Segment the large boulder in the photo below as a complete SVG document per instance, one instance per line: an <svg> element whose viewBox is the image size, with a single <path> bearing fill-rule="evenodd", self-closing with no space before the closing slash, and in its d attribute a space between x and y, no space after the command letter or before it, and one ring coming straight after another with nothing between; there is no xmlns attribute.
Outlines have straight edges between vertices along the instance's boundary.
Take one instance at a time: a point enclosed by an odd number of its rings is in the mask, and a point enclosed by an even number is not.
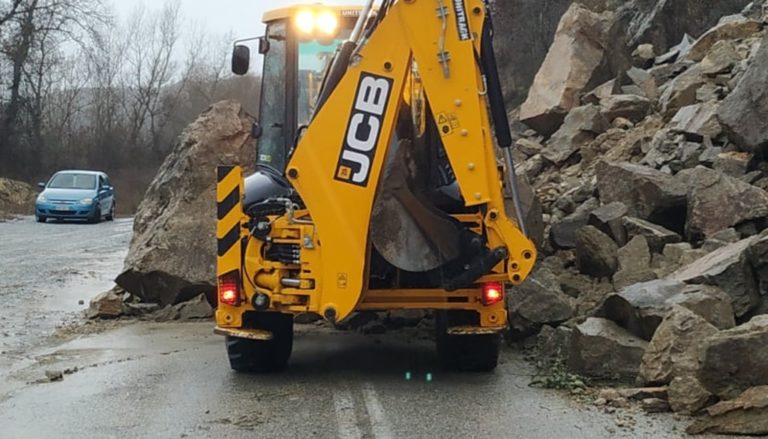
<svg viewBox="0 0 768 439"><path fill-rule="evenodd" d="M636 377L643 355L647 346L647 342L631 334L611 321L600 318L590 317L584 322L576 326L571 337L568 361L569 367L577 373L591 377L615 379L630 381Z"/></svg>
<svg viewBox="0 0 768 439"><path fill-rule="evenodd" d="M707 416L697 419L686 431L690 434L702 434L706 433L714 434L762 436L768 435L768 386L758 386L745 391L735 399L721 402L707 409Z"/></svg>
<svg viewBox="0 0 768 439"><path fill-rule="evenodd" d="M613 202L600 207L591 212L588 219L588 224L595 227L612 238L618 245L624 245L627 241L626 230L621 220L628 214L628 209L622 202Z"/></svg>
<svg viewBox="0 0 768 439"><path fill-rule="evenodd" d="M605 64L605 49L608 45L608 36L613 18L612 12L596 13L577 3L573 3L562 17L547 55L534 80L526 100L520 108L520 121L541 133L549 136L556 132L561 126L566 115L571 109L579 106L580 94L605 81L611 75Z"/></svg>
<svg viewBox="0 0 768 439"><path fill-rule="evenodd" d="M718 116L723 127L729 138L735 142L745 151L759 153L768 152L768 132L765 128L765 122L768 118L768 89L765 85L765 73L768 69L768 35L762 41L758 51L735 90L723 101L718 110Z"/></svg>
<svg viewBox="0 0 768 439"><path fill-rule="evenodd" d="M701 341L718 333L718 329L700 316L684 307L674 304L657 329L644 354L638 376L638 380L646 385L661 385L670 383L676 376L689 376L695 373L699 367L698 359L702 346Z"/></svg>
<svg viewBox="0 0 768 439"><path fill-rule="evenodd" d="M686 233L691 240L705 238L730 227L738 225L746 221L768 218L768 192L742 181L702 166L693 169L681 171L676 177L680 184L688 184L688 199Z"/></svg>
<svg viewBox="0 0 768 439"><path fill-rule="evenodd" d="M663 319L674 306L682 306L701 316L705 320L719 329L726 329L734 326L733 309L729 297L721 290L715 287L695 285L686 285L682 282L666 279L660 279L629 286L618 292L608 296L595 314L613 321L642 339L651 340Z"/></svg>
<svg viewBox="0 0 768 439"><path fill-rule="evenodd" d="M622 223L626 232L627 239L632 239L637 236L643 236L646 240L652 253L660 253L665 249L667 245L678 243L682 240L681 236L674 232L656 224L633 217L624 217Z"/></svg>
<svg viewBox="0 0 768 439"><path fill-rule="evenodd" d="M657 278L656 274L651 270L651 255L647 240L643 235L637 235L623 247L618 250L618 255L619 269L615 274L613 278L614 287L618 290L631 285L641 282L651 281Z"/></svg>
<svg viewBox="0 0 768 439"><path fill-rule="evenodd" d="M717 118L717 112L718 104L714 102L708 102L683 107L676 113L669 125L669 129L675 133L682 133L690 140L700 142L706 137L715 138L721 133L722 129Z"/></svg>
<svg viewBox="0 0 768 439"><path fill-rule="evenodd" d="M36 190L31 186L22 182L5 178L0 178L0 218L6 214L31 214L34 210L34 206L35 200L38 194Z"/></svg>
<svg viewBox="0 0 768 439"><path fill-rule="evenodd" d="M698 376L700 381L706 389L722 398L735 398L743 391L753 386L768 385L768 322L768 315L761 315L740 326L718 333L704 340L704 348L701 355L701 366Z"/></svg>
<svg viewBox="0 0 768 439"><path fill-rule="evenodd" d="M694 284L713 285L719 287L731 297L734 310L737 317L743 317L760 305L761 299L753 268L750 262L748 250L756 238L749 238L723 247L682 268L671 275L671 280Z"/></svg>
<svg viewBox="0 0 768 439"><path fill-rule="evenodd" d="M668 398L671 410L677 413L690 415L699 411L708 405L714 396L704 388L696 377L691 375L683 375L674 378L668 388Z"/></svg>
<svg viewBox="0 0 768 439"><path fill-rule="evenodd" d="M553 247L560 249L572 249L576 247L576 234L578 230L587 225L590 212L599 207L599 203L595 198L591 198L579 207L571 214L562 220L553 224L550 230L550 242Z"/></svg>
<svg viewBox="0 0 768 439"><path fill-rule="evenodd" d="M702 61L716 43L723 40L735 40L749 37L760 31L763 25L760 21L749 19L740 15L725 17L715 26L699 37L692 45L687 55L687 59L698 62Z"/></svg>
<svg viewBox="0 0 768 439"><path fill-rule="evenodd" d="M237 102L225 101L214 105L204 113L183 132L177 144L160 168L138 209L134 222L134 231L123 272L115 279L118 285L144 301L170 305L185 301L204 293L208 293L215 288L216 236L216 187L215 170L217 165L246 165L255 163L256 150L250 135L253 120Z"/></svg>
<svg viewBox="0 0 768 439"><path fill-rule="evenodd" d="M617 30L626 35L629 48L642 43L650 43L662 53L667 48L674 46L686 35L699 36L718 23L721 17L740 12L752 0L677 0L673 1L661 0L631 0L623 2L617 13L618 21L621 25Z"/></svg>
<svg viewBox="0 0 768 439"><path fill-rule="evenodd" d="M508 306L510 328L517 334L528 335L537 331L544 325L555 325L571 319L575 314L575 300L563 292L555 275L546 268L539 268L520 286L512 288L508 295L507 308Z"/></svg>
<svg viewBox="0 0 768 439"><path fill-rule="evenodd" d="M110 319L119 317L126 313L126 307L120 294L124 292L118 287L116 287L111 290L105 292L98 295L92 299L89 304L89 308L86 312L86 317L93 319L99 318L106 319Z"/></svg>
<svg viewBox="0 0 768 439"><path fill-rule="evenodd" d="M593 226L585 226L576 232L576 253L577 265L581 273L600 278L605 277L609 278L618 270L618 253L619 247L612 239Z"/></svg>
<svg viewBox="0 0 768 439"><path fill-rule="evenodd" d="M623 202L627 207L631 216L650 221L673 230L681 230L684 224L687 187L670 175L648 167L622 162L610 162L602 161L597 164L596 172L597 178L597 186L602 203Z"/></svg>

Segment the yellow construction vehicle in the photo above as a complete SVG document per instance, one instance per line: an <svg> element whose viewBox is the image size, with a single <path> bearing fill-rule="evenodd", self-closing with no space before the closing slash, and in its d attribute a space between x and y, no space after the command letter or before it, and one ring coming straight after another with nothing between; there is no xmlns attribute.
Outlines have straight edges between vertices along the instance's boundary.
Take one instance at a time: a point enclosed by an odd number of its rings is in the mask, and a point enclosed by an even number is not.
<svg viewBox="0 0 768 439"><path fill-rule="evenodd" d="M525 233L509 146L512 142L491 42L493 31L488 4L481 0L370 0L365 5L344 7L309 4L276 10L265 14L266 35L257 39L259 52L264 56L259 119L252 132L258 140L258 171L244 179L240 167L218 168L218 299L216 334L225 335L230 364L234 370L265 372L284 368L292 351L294 314L311 312L337 324L359 311L435 310L438 354L447 366L465 370L493 370L498 360L500 333L507 325L504 288L524 282L536 259L536 249ZM250 52L243 39L234 46L232 72L243 75L249 70ZM517 202L506 212L504 190Z"/></svg>

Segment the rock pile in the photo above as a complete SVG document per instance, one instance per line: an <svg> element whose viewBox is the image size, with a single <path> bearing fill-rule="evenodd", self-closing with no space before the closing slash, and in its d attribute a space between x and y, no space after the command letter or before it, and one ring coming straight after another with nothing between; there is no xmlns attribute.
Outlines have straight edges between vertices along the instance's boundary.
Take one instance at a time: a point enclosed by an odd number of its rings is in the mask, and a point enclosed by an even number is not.
<svg viewBox="0 0 768 439"><path fill-rule="evenodd" d="M34 203L37 196L37 191L31 186L22 182L5 178L0 178L0 219L7 215L20 214L32 214L34 211Z"/></svg>
<svg viewBox="0 0 768 439"><path fill-rule="evenodd" d="M514 154L519 174L527 176L540 201L545 230L539 266L525 284L510 293L509 310L513 334L541 334L542 351L551 352L553 339L561 356L575 372L597 378L617 379L665 389L665 406L679 413L706 415L691 427L692 432L767 434L766 423L746 421L765 415L768 357L762 354L768 344L768 141L768 93L764 78L768 68L767 1L681 1L574 2L565 10L525 101L512 114L518 138Z"/></svg>

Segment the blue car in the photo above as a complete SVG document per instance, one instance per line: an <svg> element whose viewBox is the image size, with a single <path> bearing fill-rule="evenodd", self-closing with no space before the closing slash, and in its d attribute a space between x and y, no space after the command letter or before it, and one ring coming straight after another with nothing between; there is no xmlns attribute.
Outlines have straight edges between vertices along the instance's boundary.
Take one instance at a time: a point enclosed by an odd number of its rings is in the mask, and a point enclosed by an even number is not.
<svg viewBox="0 0 768 439"><path fill-rule="evenodd" d="M43 190L36 200L35 211L37 221L43 223L49 218L58 220L73 219L87 220L92 223L99 223L103 218L110 221L114 219L115 205L114 189L107 174L102 172L88 171L68 170L55 173L48 182L37 184Z"/></svg>

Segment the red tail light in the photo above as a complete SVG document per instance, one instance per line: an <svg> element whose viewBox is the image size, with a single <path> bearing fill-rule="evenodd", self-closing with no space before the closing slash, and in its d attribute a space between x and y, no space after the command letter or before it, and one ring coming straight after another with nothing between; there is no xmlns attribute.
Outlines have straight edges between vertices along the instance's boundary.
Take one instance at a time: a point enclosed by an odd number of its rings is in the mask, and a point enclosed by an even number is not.
<svg viewBox="0 0 768 439"><path fill-rule="evenodd" d="M218 293L219 303L232 306L239 306L241 300L239 276L237 272L233 272L220 276L218 279Z"/></svg>
<svg viewBox="0 0 768 439"><path fill-rule="evenodd" d="M490 282L483 285L482 294L482 303L487 306L495 304L500 302L504 300L504 285L500 282Z"/></svg>

